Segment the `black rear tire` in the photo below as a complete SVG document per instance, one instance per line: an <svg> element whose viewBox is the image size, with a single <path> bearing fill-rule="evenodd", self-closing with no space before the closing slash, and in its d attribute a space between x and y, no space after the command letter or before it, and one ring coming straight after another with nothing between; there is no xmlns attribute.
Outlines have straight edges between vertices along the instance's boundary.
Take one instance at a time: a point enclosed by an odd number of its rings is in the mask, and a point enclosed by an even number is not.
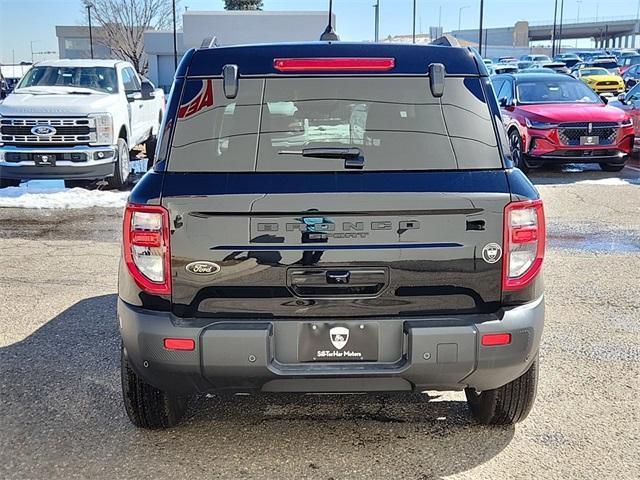
<svg viewBox="0 0 640 480"><path fill-rule="evenodd" d="M532 409L535 399L538 380L538 359L536 358L527 371L522 375L511 382L496 389L479 392L472 388L465 389L468 404L473 416L479 423L489 425L510 425L524 420Z"/></svg>
<svg viewBox="0 0 640 480"><path fill-rule="evenodd" d="M530 168L526 161L526 157L523 151L522 138L517 130L513 129L509 134L509 141L511 156L514 163L515 167L519 168L523 173L529 173Z"/></svg>
<svg viewBox="0 0 640 480"><path fill-rule="evenodd" d="M155 153L157 142L157 136L151 135L145 143L145 149L147 160L147 171L151 170L153 166L155 159Z"/></svg>
<svg viewBox="0 0 640 480"><path fill-rule="evenodd" d="M16 179L12 179L0 178L0 188L12 187L16 187L20 185L21 180Z"/></svg>
<svg viewBox="0 0 640 480"><path fill-rule="evenodd" d="M121 375L123 398L126 412L130 420L136 427L150 429L160 429L169 428L177 425L185 413L188 401L184 398L169 394L150 385L142 380L133 370L129 364L123 348L121 354Z"/></svg>
<svg viewBox="0 0 640 480"><path fill-rule="evenodd" d="M625 168L625 163L621 164L600 163L599 162L600 169L606 172L618 172Z"/></svg>

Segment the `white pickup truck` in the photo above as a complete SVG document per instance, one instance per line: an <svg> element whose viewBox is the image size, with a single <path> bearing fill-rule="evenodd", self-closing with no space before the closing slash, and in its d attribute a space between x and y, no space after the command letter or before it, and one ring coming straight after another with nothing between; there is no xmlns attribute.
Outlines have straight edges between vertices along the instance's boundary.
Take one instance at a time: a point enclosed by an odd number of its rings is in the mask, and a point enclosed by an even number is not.
<svg viewBox="0 0 640 480"><path fill-rule="evenodd" d="M126 183L131 171L130 150L137 145L145 145L148 158L153 161L156 141L165 107L164 92L138 75L130 63L117 60L58 60L38 63L27 72L15 89L0 105L0 188L19 185L21 180L34 179L64 179L67 187L96 185L98 180L105 180L109 188L122 188Z"/></svg>

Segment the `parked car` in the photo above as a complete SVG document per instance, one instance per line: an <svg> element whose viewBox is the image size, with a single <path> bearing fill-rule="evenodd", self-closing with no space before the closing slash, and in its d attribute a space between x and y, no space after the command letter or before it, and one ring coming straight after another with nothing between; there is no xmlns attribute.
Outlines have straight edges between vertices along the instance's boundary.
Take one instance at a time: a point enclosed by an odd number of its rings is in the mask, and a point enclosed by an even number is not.
<svg viewBox="0 0 640 480"><path fill-rule="evenodd" d="M518 71L517 65L512 63L500 63L487 66L489 73L492 75L504 73L513 73Z"/></svg>
<svg viewBox="0 0 640 480"><path fill-rule="evenodd" d="M124 216L124 232L119 280L118 319L123 343L121 372L125 409L131 421L138 427L161 428L177 424L191 395L213 392L347 392L465 390L472 415L482 424L509 424L523 420L533 406L538 374L537 356L543 327L544 307L542 274L545 238L543 206L537 190L502 152L498 108L481 60L471 49L442 46L313 42L188 50L177 71L154 169L133 189Z"/></svg>
<svg viewBox="0 0 640 480"><path fill-rule="evenodd" d="M550 61L552 62L541 62L537 64L532 65L531 69L536 67L541 68L550 69L558 73L564 73L569 74L570 70L564 62Z"/></svg>
<svg viewBox="0 0 640 480"><path fill-rule="evenodd" d="M8 95L9 91L9 87L4 77L0 71L0 100L5 98Z"/></svg>
<svg viewBox="0 0 640 480"><path fill-rule="evenodd" d="M616 95L621 92L625 92L625 83L622 77L609 73L609 71L603 68L597 67L587 67L578 70L576 73L576 77L584 82L598 94L610 93Z"/></svg>
<svg viewBox="0 0 640 480"><path fill-rule="evenodd" d="M637 152L640 148L640 84L636 84L631 90L626 93L622 93L618 96L617 100L609 102L609 105L619 108L626 112L632 118L635 131L635 149ZM636 68L640 68L639 64Z"/></svg>
<svg viewBox="0 0 640 480"><path fill-rule="evenodd" d="M640 82L640 64L633 66L626 70L622 77L625 83L626 89L630 89Z"/></svg>
<svg viewBox="0 0 640 480"><path fill-rule="evenodd" d="M552 60L556 62L560 62L564 63L567 68L571 68L578 63L583 60L577 55L572 53L563 53L565 54L556 55Z"/></svg>
<svg viewBox="0 0 640 480"><path fill-rule="evenodd" d="M535 54L531 54L533 55L525 55L521 56L520 60L525 61L529 61L533 63L548 62L552 61L551 60L549 56L545 55Z"/></svg>
<svg viewBox="0 0 640 480"><path fill-rule="evenodd" d="M518 70L523 70L527 69L533 65L533 62L529 61L518 61L516 64L518 68Z"/></svg>
<svg viewBox="0 0 640 480"><path fill-rule="evenodd" d="M557 71L550 68L542 67L541 65L535 64L527 68L522 70L519 70L518 73L538 73L551 74L555 74L559 73Z"/></svg>
<svg viewBox="0 0 640 480"><path fill-rule="evenodd" d="M156 139L164 112L164 94L147 80L141 79L130 63L114 60L57 60L39 63L31 68L21 80L17 87L0 105L0 187L14 186L26 179L64 179L67 186L90 186L97 180L105 180L110 188L121 188L126 184L131 170L129 152L134 145L145 144L150 159L154 156Z"/></svg>
<svg viewBox="0 0 640 480"><path fill-rule="evenodd" d="M631 67L635 65L640 65L640 55L636 54L637 55L630 55L622 57L620 61L619 60L619 65L620 73L623 74Z"/></svg>
<svg viewBox="0 0 640 480"><path fill-rule="evenodd" d="M501 63L517 63L518 59L516 57L512 56L503 56L498 58L498 62Z"/></svg>
<svg viewBox="0 0 640 480"><path fill-rule="evenodd" d="M488 58L484 58L483 60L484 64L488 67L494 64L492 60Z"/></svg>
<svg viewBox="0 0 640 480"><path fill-rule="evenodd" d="M568 75L523 74L519 73L495 76L492 81L502 112L510 143L511 154L515 164L525 172L533 167L555 163L598 163L604 171L618 171L624 168L627 158L633 151L634 130L630 116L619 109L605 104L599 96L582 82Z"/></svg>

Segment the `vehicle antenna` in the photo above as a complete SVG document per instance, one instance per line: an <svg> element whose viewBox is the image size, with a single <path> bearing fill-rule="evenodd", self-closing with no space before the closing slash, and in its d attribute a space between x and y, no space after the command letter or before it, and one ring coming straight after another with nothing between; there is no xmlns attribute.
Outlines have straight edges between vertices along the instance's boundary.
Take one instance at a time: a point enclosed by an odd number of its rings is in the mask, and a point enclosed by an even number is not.
<svg viewBox="0 0 640 480"><path fill-rule="evenodd" d="M332 25L332 0L329 0L329 15L328 24L325 30L321 36L319 41L339 41L339 37L335 31Z"/></svg>

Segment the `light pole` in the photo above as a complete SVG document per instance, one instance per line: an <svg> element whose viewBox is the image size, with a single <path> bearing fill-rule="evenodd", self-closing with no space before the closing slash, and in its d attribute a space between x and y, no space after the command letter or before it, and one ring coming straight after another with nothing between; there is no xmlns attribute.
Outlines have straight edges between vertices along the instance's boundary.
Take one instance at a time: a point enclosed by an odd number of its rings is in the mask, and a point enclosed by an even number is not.
<svg viewBox="0 0 640 480"><path fill-rule="evenodd" d="M173 40L174 62L174 71L177 71L177 42L176 19L176 4L175 0L173 0L172 3L173 30Z"/></svg>
<svg viewBox="0 0 640 480"><path fill-rule="evenodd" d="M560 0L560 21L559 25L558 42L558 54L562 53L562 38L563 20L564 4L564 0Z"/></svg>
<svg viewBox="0 0 640 480"><path fill-rule="evenodd" d="M579 24L580 18L580 8L582 1L583 0L576 0L577 6L577 18L576 23ZM578 47L578 39L576 39L576 44L575 42L576 50Z"/></svg>
<svg viewBox="0 0 640 480"><path fill-rule="evenodd" d="M462 30L461 29L461 18L462 12L465 8L466 9L471 7L468 5L466 5L459 8L458 25L458 31Z"/></svg>
<svg viewBox="0 0 640 480"><path fill-rule="evenodd" d="M483 33L483 10L484 0L480 0L479 31L479 50L481 57L482 55Z"/></svg>
<svg viewBox="0 0 640 480"><path fill-rule="evenodd" d="M417 0L413 0L413 26L412 39L412 43L416 44L416 16Z"/></svg>
<svg viewBox="0 0 640 480"><path fill-rule="evenodd" d="M39 40L34 40L36 41L30 41L30 44L31 60L32 65L34 62L34 57L33 44L39 42Z"/></svg>
<svg viewBox="0 0 640 480"><path fill-rule="evenodd" d="M86 2L86 6L88 14L89 35L90 45L90 51L91 59L94 59L94 52L93 47L92 32L91 11L91 9L93 6L91 2Z"/></svg>
<svg viewBox="0 0 640 480"><path fill-rule="evenodd" d="M379 22L380 18L379 16L380 4L380 0L376 0L376 2L373 6L375 11L375 17L374 21L375 25L374 24L375 31L374 38L376 43L378 43L379 39Z"/></svg>
<svg viewBox="0 0 640 480"><path fill-rule="evenodd" d="M556 34L557 20L558 0L555 0L554 5L554 16L552 34L551 36L552 48L551 56L554 57L556 52Z"/></svg>

